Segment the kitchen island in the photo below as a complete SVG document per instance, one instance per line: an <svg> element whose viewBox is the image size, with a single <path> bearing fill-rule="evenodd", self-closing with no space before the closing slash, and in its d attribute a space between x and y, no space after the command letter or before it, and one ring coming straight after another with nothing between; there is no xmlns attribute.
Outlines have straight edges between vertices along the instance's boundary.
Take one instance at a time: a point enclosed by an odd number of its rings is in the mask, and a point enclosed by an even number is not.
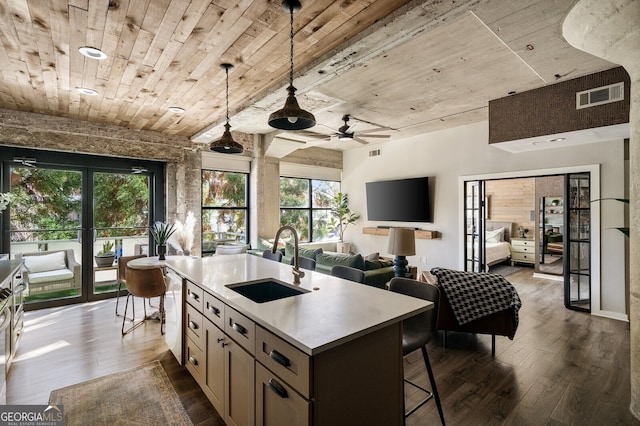
<svg viewBox="0 0 640 426"><path fill-rule="evenodd" d="M186 257L167 258L166 265L183 279L183 355L186 366L228 424L292 424L339 425L368 424L401 425L403 421L402 344L402 320L432 308L432 303L307 270L298 287L305 293L262 303L255 302L233 290L230 286L267 280L286 283L293 283L291 266L250 255L242 254L197 259Z"/></svg>

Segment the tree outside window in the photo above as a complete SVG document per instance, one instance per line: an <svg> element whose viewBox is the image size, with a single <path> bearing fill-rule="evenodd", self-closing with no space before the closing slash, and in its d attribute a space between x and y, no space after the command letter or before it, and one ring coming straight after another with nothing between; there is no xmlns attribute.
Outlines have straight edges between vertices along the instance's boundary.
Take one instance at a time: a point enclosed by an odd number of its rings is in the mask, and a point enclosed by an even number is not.
<svg viewBox="0 0 640 426"><path fill-rule="evenodd" d="M213 253L218 244L235 244L239 243L246 244L248 236L248 173L207 170L202 170L202 253Z"/></svg>
<svg viewBox="0 0 640 426"><path fill-rule="evenodd" d="M297 231L301 241L319 241L337 239L339 235L338 229L330 229L331 207L333 196L340 191L340 182L288 177L280 177L280 205L281 209L280 220L281 225L292 225Z"/></svg>

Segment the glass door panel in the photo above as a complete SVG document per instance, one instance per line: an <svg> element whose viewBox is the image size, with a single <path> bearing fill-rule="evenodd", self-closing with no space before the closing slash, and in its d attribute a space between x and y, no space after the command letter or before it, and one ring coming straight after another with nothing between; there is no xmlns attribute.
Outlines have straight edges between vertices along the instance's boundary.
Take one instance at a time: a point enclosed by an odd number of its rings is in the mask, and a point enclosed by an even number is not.
<svg viewBox="0 0 640 426"><path fill-rule="evenodd" d="M469 181L465 183L465 271L481 272L486 270L485 261L484 230L485 204L485 181Z"/></svg>
<svg viewBox="0 0 640 426"><path fill-rule="evenodd" d="M25 266L23 277L27 287L25 291L25 303L30 304L43 303L54 300L79 298L83 296L82 279L82 230L83 173L79 170L57 169L23 165L10 167L10 191L13 197L9 208L10 222L10 251L13 258L23 259Z"/></svg>
<svg viewBox="0 0 640 426"><path fill-rule="evenodd" d="M565 273L564 277L565 289L565 306L570 309L590 312L590 293L591 247L590 222L591 218L590 205L590 177L588 173L568 174L567 179L567 193L569 197L566 216L569 230L568 254L565 258Z"/></svg>
<svg viewBox="0 0 640 426"><path fill-rule="evenodd" d="M137 254L148 254L150 197L150 177L144 174L92 172L93 192L93 280L91 294L100 294L116 291L118 286L117 263L119 257Z"/></svg>

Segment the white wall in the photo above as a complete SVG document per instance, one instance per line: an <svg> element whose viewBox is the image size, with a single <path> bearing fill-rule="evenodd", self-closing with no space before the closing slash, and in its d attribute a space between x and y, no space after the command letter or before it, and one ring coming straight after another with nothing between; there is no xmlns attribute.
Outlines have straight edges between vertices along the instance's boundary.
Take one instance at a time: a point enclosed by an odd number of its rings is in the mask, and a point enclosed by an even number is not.
<svg viewBox="0 0 640 426"><path fill-rule="evenodd" d="M416 256L408 258L410 264L418 266L419 272L437 266L459 269L462 238L460 227L462 211L459 180L461 176L498 174L508 172L524 171L531 176L531 171L600 164L600 197L623 197L624 173L623 140L618 140L522 153L509 153L488 144L488 123L484 122L386 143L364 146L360 149L344 151L342 191L348 193L352 210L361 214L362 219L346 231L345 240L353 243L356 251L366 255L375 251L386 255L387 241L385 237L362 234L362 227L383 225L396 226L413 226L438 231L443 235L440 240L416 240ZM369 222L366 218L365 184L368 181L414 177L429 176L432 181L433 223ZM594 203L593 208L601 207L601 281L600 305L593 313L625 319L624 235L610 228L623 225L623 203L610 202ZM381 149L381 156L369 157L370 149ZM426 256L426 264L420 261Z"/></svg>

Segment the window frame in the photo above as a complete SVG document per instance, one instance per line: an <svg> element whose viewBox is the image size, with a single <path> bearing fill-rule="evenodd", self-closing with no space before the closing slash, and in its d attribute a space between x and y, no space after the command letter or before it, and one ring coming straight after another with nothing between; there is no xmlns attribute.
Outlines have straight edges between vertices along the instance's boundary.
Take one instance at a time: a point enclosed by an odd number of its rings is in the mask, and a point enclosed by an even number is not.
<svg viewBox="0 0 640 426"><path fill-rule="evenodd" d="M224 210L228 211L231 210L235 211L237 210L245 212L245 223L244 227L245 235L245 239L244 244L248 245L250 240L250 173L242 171L232 170L225 170L217 168L203 168L201 171L201 185L200 183L201 191L200 201L201 207L201 223L200 230L201 252L202 256L211 255L215 253L215 246L213 250L205 250L204 229L205 221L204 223L205 212L208 211ZM204 174L207 172L243 174L245 178L245 198L244 207L216 206L204 206L204 193L203 189L204 183Z"/></svg>
<svg viewBox="0 0 640 426"><path fill-rule="evenodd" d="M312 178L281 175L279 178L279 191L282 183L282 179L295 179L307 181L308 185L307 195L308 199L308 206L304 207L294 207L290 206L286 207L282 207L282 200L280 196L279 199L280 219L282 215L283 210L290 210L304 211L308 212L308 218L307 229L309 237L308 241L300 241L303 242L332 241L339 241L339 237L320 240L314 239L314 211L321 211L330 213L332 209L332 206L326 207L313 207L313 181L332 182L338 185L337 191L341 191L341 181L337 180L323 179ZM302 233L299 229L298 233Z"/></svg>

